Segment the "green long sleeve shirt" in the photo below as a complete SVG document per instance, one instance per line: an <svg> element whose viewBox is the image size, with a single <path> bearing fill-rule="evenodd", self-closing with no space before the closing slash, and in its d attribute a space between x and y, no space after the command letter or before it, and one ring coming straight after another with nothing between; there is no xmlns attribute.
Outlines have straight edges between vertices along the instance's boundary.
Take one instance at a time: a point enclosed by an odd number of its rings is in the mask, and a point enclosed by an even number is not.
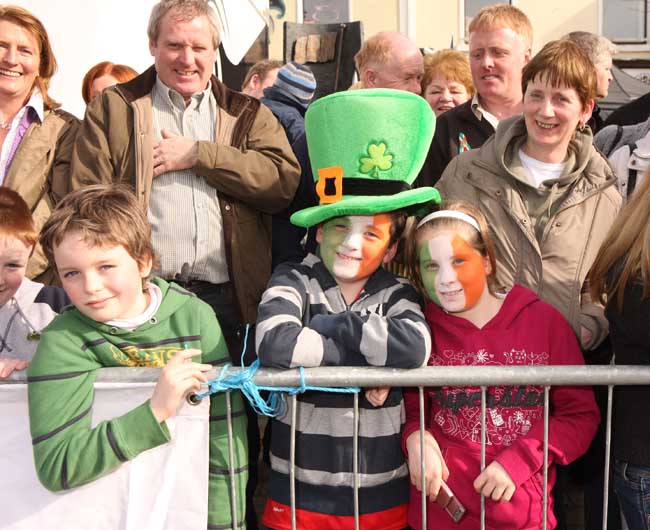
<svg viewBox="0 0 650 530"><path fill-rule="evenodd" d="M161 305L152 320L133 331L115 328L89 319L75 308L69 307L46 328L28 372L30 425L36 469L40 480L48 490L58 491L81 486L110 472L142 452L171 441L165 422L159 423L154 416L148 400L125 414L91 427L91 422L96 370L103 367L132 366L162 367L177 352L186 346L202 350L201 362L223 366L229 359L226 344L212 309L193 295L173 284L154 278L163 295ZM210 413L210 469L197 469L196 474L209 473L208 528L231 528L229 461L226 416L226 399L222 393L211 396ZM247 472L246 418L240 393L232 393L232 409L238 522L244 519Z"/></svg>

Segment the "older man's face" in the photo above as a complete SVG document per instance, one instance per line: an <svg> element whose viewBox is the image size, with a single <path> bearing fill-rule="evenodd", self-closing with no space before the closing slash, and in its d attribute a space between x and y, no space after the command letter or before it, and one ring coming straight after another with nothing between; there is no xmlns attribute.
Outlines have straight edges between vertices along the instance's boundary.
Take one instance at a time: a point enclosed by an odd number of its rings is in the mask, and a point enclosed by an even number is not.
<svg viewBox="0 0 650 530"><path fill-rule="evenodd" d="M380 88L392 88L411 92L419 95L421 92L421 81L424 71L422 53L413 45L408 47L395 46L392 59L389 63L378 68L375 72L373 87Z"/></svg>
<svg viewBox="0 0 650 530"><path fill-rule="evenodd" d="M218 51L213 46L212 32L207 17L200 16L190 20L180 20L175 10L171 10L161 19L159 35L156 42L150 42L150 51L155 60L155 66L157 74L165 85L177 91L188 101L191 96L204 90L212 74Z"/></svg>
<svg viewBox="0 0 650 530"><path fill-rule="evenodd" d="M597 91L596 97L599 99L607 97L610 84L613 79L612 70L613 64L611 55L605 55L602 59L594 64L597 76Z"/></svg>

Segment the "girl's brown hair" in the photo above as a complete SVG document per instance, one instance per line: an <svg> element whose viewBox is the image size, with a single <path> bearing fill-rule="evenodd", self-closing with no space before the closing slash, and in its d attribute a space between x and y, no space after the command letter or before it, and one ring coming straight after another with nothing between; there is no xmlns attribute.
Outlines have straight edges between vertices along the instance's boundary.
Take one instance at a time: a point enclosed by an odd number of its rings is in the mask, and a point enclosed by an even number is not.
<svg viewBox="0 0 650 530"><path fill-rule="evenodd" d="M615 220L607 236L602 245L590 272L589 280L591 296L605 304L611 303L615 298L619 308L622 310L625 289L630 282L641 280L643 287L643 299L650 298L650 223L648 219L650 208L650 171L647 171L641 184Z"/></svg>
<svg viewBox="0 0 650 530"><path fill-rule="evenodd" d="M410 227L407 237L407 263L409 271L409 276L420 294L426 299L428 298L421 279L419 260L418 238L426 231L439 231L443 230L457 232L490 263L491 271L487 278L489 292L494 295L501 289L496 278L497 265L495 256L494 247L485 216L477 208L466 202L459 201L441 205L440 210L444 210L461 212L474 218L478 224L481 232L465 221L451 217L440 217L425 222L422 226L418 226L423 216L415 221Z"/></svg>

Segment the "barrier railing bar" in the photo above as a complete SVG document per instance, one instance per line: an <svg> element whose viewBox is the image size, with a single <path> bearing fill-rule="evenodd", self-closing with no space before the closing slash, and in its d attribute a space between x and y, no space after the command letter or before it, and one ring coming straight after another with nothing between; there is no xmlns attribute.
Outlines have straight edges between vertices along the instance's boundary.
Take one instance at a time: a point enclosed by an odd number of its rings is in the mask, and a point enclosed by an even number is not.
<svg viewBox="0 0 650 530"><path fill-rule="evenodd" d="M425 475L426 471L425 452L425 422L424 399L424 388L419 386L419 421L420 427L419 429L420 433L421 475L421 499L422 505L421 509L422 515L422 528L427 529L427 500L426 479Z"/></svg>
<svg viewBox="0 0 650 530"><path fill-rule="evenodd" d="M359 530L359 471L358 448L359 426L359 406L358 393L354 393L353 426L353 476L354 508L354 524L355 530Z"/></svg>
<svg viewBox="0 0 650 530"><path fill-rule="evenodd" d="M480 456L481 462L481 472L485 469L486 465L486 423L486 415L487 407L486 400L487 386L481 386L481 452ZM485 497L481 491L480 504L480 520L481 530L485 530Z"/></svg>
<svg viewBox="0 0 650 530"><path fill-rule="evenodd" d="M547 530L548 488L548 454L549 432L549 395L550 387L545 385L544 391L543 442L543 530Z"/></svg>
<svg viewBox="0 0 650 530"><path fill-rule="evenodd" d="M238 528L237 506L235 469L234 454L233 431L232 426L232 414L231 393L229 390L226 394L226 407L227 429L228 443L229 465L229 469L231 492L230 498L231 502L231 509L233 528Z"/></svg>
<svg viewBox="0 0 650 530"><path fill-rule="evenodd" d="M603 487L603 530L607 530L608 514L608 498L609 486L610 464L611 440L611 426L613 402L613 386L608 384L607 405L605 453L605 461Z"/></svg>
<svg viewBox="0 0 650 530"><path fill-rule="evenodd" d="M350 387L398 386L407 387L450 386L569 385L583 386L602 385L650 385L650 366L564 366L466 366L458 367L440 366L409 369L366 367L324 367L304 369L304 383L311 386ZM161 369L125 367L121 368L103 368L98 371L97 382L118 382L122 383L157 382ZM253 379L256 385L301 387L301 377L297 369L285 370L266 368L258 370ZM25 383L24 371L0 381L0 387L6 384ZM220 370L215 369L205 373L209 379L218 377ZM231 367L226 373L236 374L241 368Z"/></svg>
<svg viewBox="0 0 650 530"><path fill-rule="evenodd" d="M296 517L296 501L295 478L295 441L297 414L297 398L296 394L290 395L291 409L290 447L290 487L291 521L292 530L297 530Z"/></svg>
<svg viewBox="0 0 650 530"><path fill-rule="evenodd" d="M520 386L531 385L544 386L543 495L543 529L547 528L548 487L549 397L551 386L573 385L580 386L608 386L603 497L603 530L607 530L609 475L611 460L611 431L614 385L650 385L650 366L611 366L490 366L430 367L409 370L367 367L323 367L305 370L303 379L297 370L260 369L254 377L255 384L267 386L298 386L302 385L343 387L356 386L364 387L387 386L419 387L422 506L423 529L427 523L427 492L426 487L424 386L479 386L481 390L481 471L486 468L487 418L487 388L494 386ZM105 368L98 370L96 381L97 386L119 384L138 386L154 383L159 377L160 369L126 367L122 368ZM234 528L238 527L237 498L232 417L231 391L226 391L226 408L232 519ZM289 396L291 408L289 477L290 481L291 527L297 529L296 517L295 454L297 410L296 394ZM353 455L354 505L355 530L359 530L359 495L360 481L358 453L359 443L359 409L358 394L354 394ZM25 372L17 372L7 379L0 380L0 391L13 385L26 383ZM485 529L486 503L485 496L481 494L480 503L481 530ZM216 378L220 371L215 369L207 373L208 378ZM229 368L227 374L236 374L241 368Z"/></svg>

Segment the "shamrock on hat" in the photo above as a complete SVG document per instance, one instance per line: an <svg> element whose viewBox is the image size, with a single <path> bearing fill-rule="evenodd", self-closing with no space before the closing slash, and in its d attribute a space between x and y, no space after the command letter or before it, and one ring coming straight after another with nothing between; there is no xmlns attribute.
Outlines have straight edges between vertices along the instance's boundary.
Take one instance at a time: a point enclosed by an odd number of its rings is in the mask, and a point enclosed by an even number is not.
<svg viewBox="0 0 650 530"><path fill-rule="evenodd" d="M414 213L432 203L440 203L440 194L432 187L410 188L423 164L429 149L435 128L435 117L426 100L409 92L390 89L364 89L334 93L312 103L305 116L305 126L310 159L320 205L294 212L290 221L297 226L309 227L335 217L350 215L369 215L401 209Z"/></svg>

